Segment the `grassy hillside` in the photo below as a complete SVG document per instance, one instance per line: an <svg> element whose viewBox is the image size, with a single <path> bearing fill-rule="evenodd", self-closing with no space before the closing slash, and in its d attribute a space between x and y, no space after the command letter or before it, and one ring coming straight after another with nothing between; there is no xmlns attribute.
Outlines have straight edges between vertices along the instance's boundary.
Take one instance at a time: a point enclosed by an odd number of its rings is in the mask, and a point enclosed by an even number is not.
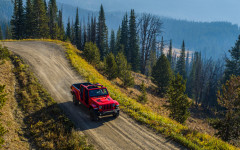
<svg viewBox="0 0 240 150"><path fill-rule="evenodd" d="M223 149L232 150L239 149L215 137L209 136L211 135L201 133L190 129L186 126L179 123L167 117L162 116L153 111L149 108L139 103L134 99L130 98L121 92L119 88L111 82L109 81L97 71L94 67L89 64L79 55L80 51L78 50L72 45L70 43L52 40L42 40L44 41L53 42L62 46L66 49L66 53L67 57L72 65L79 73L83 77L91 82L96 83L100 83L107 87L109 91L112 98L120 102L120 107L122 111L123 111L140 123L154 130L158 133L160 133L174 140L191 149Z"/></svg>
<svg viewBox="0 0 240 150"><path fill-rule="evenodd" d="M24 120L23 124L25 130L18 130L17 125L15 129L11 124L11 119L9 122L10 124L6 124L11 128L7 128L10 133L17 131L16 133L21 135L23 135L15 138L19 138L23 136L28 138L32 148L43 149L93 149L93 146L88 144L86 138L83 134L78 131L75 131L73 123L66 117L64 113L59 107L57 103L53 100L45 89L40 85L38 81L29 68L29 66L24 63L22 59L18 56L11 54L10 58L14 66L13 71L16 77L16 101L18 106L22 111L22 118L19 114L20 120ZM28 144L19 144L18 148L21 149L21 145L25 149L29 148L23 146ZM13 82L5 82L6 86L13 86L9 84ZM13 104L9 104L11 108L14 107L14 102ZM9 91L12 96L14 91ZM12 137L16 137L13 134ZM12 144L12 141L8 141ZM14 109L8 110L13 111ZM14 140L14 138L10 140ZM16 141L13 143L17 143ZM11 72L8 73L11 74ZM21 139L24 140L24 138Z"/></svg>
<svg viewBox="0 0 240 150"><path fill-rule="evenodd" d="M133 118L139 122L153 129L159 133L163 134L173 139L187 147L191 149L237 149L237 148L225 142L224 142L217 138L189 129L188 127L178 123L177 122L166 117L161 116L139 103L134 99L128 97L120 91L118 87L103 77L94 67L89 64L83 59L80 57L79 52L76 48L69 43L57 42L61 44L66 49L67 55L70 61L73 66L80 74L91 82L96 83L100 83L107 87L110 93L113 98L120 102L121 106L121 109Z"/></svg>

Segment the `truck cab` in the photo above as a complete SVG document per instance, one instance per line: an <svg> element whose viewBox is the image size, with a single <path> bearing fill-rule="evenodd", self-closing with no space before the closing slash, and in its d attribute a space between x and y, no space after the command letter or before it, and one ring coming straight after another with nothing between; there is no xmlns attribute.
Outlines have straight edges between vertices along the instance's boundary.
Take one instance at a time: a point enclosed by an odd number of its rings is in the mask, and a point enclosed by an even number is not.
<svg viewBox="0 0 240 150"><path fill-rule="evenodd" d="M99 119L99 116L112 115L115 117L118 117L119 115L120 110L119 109L119 103L111 98L107 89L107 88L100 84L82 83L76 83L71 86L71 92L73 96L73 102L76 106L77 105L80 103L82 104L89 109L91 119L96 121L97 120Z"/></svg>

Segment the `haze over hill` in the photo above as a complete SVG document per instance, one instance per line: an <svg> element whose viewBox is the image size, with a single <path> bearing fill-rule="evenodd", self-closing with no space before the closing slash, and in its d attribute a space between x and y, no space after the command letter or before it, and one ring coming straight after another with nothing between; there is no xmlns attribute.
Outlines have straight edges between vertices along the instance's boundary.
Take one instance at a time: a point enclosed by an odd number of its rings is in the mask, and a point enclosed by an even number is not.
<svg viewBox="0 0 240 150"><path fill-rule="evenodd" d="M227 7L221 7L227 0L221 1L214 5L212 0L210 1L202 0L201 3L197 0L193 3L188 0L184 0L180 2L176 0L166 1L161 1L151 0L147 1L139 0L136 3L136 0L116 0L103 0L99 1L95 0L57 0L58 4L58 8L63 8L63 20L65 25L69 16L72 23L75 19L76 7L79 6L79 14L82 24L87 22L88 15L92 15L98 16L99 8L102 2L106 13L106 23L109 30L113 29L116 31L121 23L124 13L132 8L133 8L137 11L139 16L140 12L148 12L157 14L161 17L163 24L163 31L162 36L164 37L165 43L167 46L171 38L173 41L173 47L180 48L183 40L185 40L186 48L195 51L201 51L205 57L205 55L216 58L221 57L233 46L240 32L238 25L227 22L197 22L173 19L174 18L180 18L192 20L210 21L217 20L228 20L232 18L233 22L239 20L235 18L233 12L238 12L231 6L238 2L234 0L225 5ZM0 20L3 30L5 29L5 23L10 21L13 7L12 6L11 0L0 0L0 11L1 13ZM224 11L225 15L221 15L222 12L215 16L214 14L218 12L220 8L232 9L228 11ZM228 13L230 17L225 17ZM162 16L171 16L171 18L167 17ZM212 9L208 8L211 6Z"/></svg>
<svg viewBox="0 0 240 150"><path fill-rule="evenodd" d="M59 0L58 2L64 3L72 5L91 10L98 10L101 3L104 5L107 11L128 11L132 8L139 12L147 12L163 16L166 16L179 19L185 19L193 21L227 21L236 24L240 25L240 19L237 14L239 11L240 0L217 0L219 1L213 0L167 0L169 1L163 0L147 0L149 1L143 0Z"/></svg>

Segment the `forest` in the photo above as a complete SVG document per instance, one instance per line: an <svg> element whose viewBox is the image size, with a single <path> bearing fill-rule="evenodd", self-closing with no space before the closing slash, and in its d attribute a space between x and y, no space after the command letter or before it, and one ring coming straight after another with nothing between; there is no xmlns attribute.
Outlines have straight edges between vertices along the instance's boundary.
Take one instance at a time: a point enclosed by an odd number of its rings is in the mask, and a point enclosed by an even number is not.
<svg viewBox="0 0 240 150"><path fill-rule="evenodd" d="M224 59L212 58L211 54L218 54L215 50L213 51L207 46L208 42L199 32L193 35L200 39L197 40L202 47L205 51L197 51L191 54L187 51L187 47L192 47L195 39L189 39L182 35L190 35L195 30L203 28L205 32L214 37L219 34L217 31L226 29L219 38L223 37L234 31L238 31L237 27L227 23L206 23L198 24L193 27L189 26L190 31L184 21L178 21L179 26L183 26L181 29L173 28L171 31L177 34L173 36L167 36L166 33L170 30L165 30L171 21L167 23L158 16L146 13L137 15L133 9L123 15L122 20L117 30L111 29L106 23L106 16L102 4L97 15L93 14L86 16L86 21L81 21L79 13L79 9L77 8L74 16L68 16L66 28L63 22L63 8L59 9L55 0L51 0L48 2L41 0L27 0L25 6L22 0L15 0L13 14L9 26L5 27L5 32L0 32L0 39L15 39L19 40L24 39L54 39L71 42L78 49L83 51L83 57L110 80L118 78L122 81L123 87L127 88L134 85L133 78L131 71L140 73L145 75L153 81L157 86L156 90L159 97L168 97L169 105L165 107L170 110L170 117L181 123L185 122L190 113L189 108L202 108L208 112L213 112L219 114L211 123L213 127L217 129L217 135L224 140L233 143L240 137L240 131L239 127L240 123L240 91L239 93L240 81L238 76L240 73L240 37L233 39L230 43L236 42L228 52L228 56ZM179 56L173 50L174 37L181 37L181 51ZM211 41L212 47L218 51L222 51L218 46L219 40ZM141 88L143 94L140 99L145 99L144 84ZM164 54L164 48L168 50ZM188 97L193 100L189 102Z"/></svg>

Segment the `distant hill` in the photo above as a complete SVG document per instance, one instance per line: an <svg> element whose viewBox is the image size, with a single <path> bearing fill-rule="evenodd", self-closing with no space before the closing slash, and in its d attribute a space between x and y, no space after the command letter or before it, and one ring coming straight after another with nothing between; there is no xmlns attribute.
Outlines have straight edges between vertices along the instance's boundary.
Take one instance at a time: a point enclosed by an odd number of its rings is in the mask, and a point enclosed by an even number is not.
<svg viewBox="0 0 240 150"><path fill-rule="evenodd" d="M166 17L161 17L163 24L163 31L162 35L164 38L166 44L168 44L170 39L174 40L173 41L173 47L180 48L183 40L185 40L186 48L190 50L201 51L204 56L208 57L213 56L211 57L217 58L223 56L225 52L227 52L234 44L240 32L239 27L230 23L226 22L214 22L210 23L200 22L193 22L182 20L178 20ZM109 30L113 29L116 31L121 23L124 13L122 12L106 12L106 22ZM10 0L0 0L0 24L3 26L5 22L10 20L12 12L12 5ZM66 25L68 17L70 16L71 22L75 20L76 6L68 5L69 4L58 3L58 8L63 8L63 20ZM80 19L82 23L87 23L88 17L92 15L98 16L98 11L92 11L85 9L79 8L79 13Z"/></svg>

